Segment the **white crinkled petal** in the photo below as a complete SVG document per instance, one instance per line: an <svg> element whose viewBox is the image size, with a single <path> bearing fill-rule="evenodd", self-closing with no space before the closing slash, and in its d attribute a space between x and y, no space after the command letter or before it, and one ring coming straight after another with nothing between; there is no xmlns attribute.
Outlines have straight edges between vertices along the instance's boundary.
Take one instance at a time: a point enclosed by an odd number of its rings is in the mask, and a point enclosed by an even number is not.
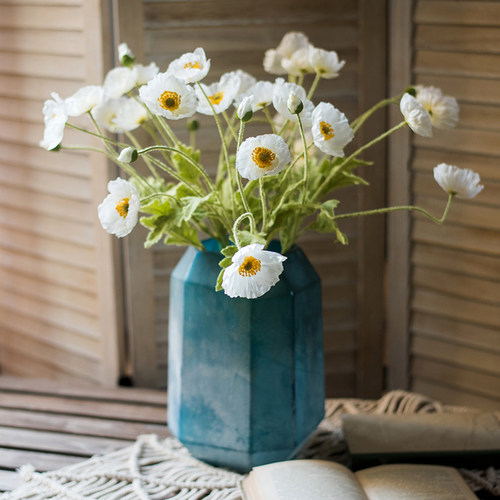
<svg viewBox="0 0 500 500"><path fill-rule="evenodd" d="M451 165L441 163L434 168L433 172L435 180L444 191L451 194L456 194L457 197L466 198L471 198L477 195L482 190L484 186L479 184L480 180L480 175L470 169L464 169Z"/></svg>
<svg viewBox="0 0 500 500"><path fill-rule="evenodd" d="M135 87L137 82L137 72L135 68L122 67L118 67L109 71L105 78L103 85L104 97L108 99L115 99L120 97L127 93Z"/></svg>
<svg viewBox="0 0 500 500"><path fill-rule="evenodd" d="M433 133L431 119L429 114L418 100L406 92L400 102L400 109L409 127L417 134L426 137L432 137Z"/></svg>
<svg viewBox="0 0 500 500"><path fill-rule="evenodd" d="M80 116L91 110L102 102L103 98L103 89L101 86L89 85L81 88L74 94L65 100L68 115L75 117Z"/></svg>

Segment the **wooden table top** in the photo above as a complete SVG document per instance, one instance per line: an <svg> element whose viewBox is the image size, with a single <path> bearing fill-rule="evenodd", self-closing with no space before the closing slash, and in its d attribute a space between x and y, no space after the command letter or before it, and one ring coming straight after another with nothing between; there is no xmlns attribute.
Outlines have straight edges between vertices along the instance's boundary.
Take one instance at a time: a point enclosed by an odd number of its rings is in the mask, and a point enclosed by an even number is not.
<svg viewBox="0 0 500 500"><path fill-rule="evenodd" d="M131 445L139 434L155 433L162 438L170 435L166 425L166 392L148 389L128 388L73 387L68 383L34 379L0 376L0 492L13 489L22 483L15 470L25 464L32 464L38 472L51 470L85 460L93 455L106 453Z"/></svg>

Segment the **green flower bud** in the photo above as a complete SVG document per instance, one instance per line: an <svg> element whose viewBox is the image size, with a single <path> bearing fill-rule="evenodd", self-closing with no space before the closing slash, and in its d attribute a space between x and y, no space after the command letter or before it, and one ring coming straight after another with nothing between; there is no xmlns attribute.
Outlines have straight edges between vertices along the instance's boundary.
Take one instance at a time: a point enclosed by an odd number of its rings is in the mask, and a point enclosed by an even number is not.
<svg viewBox="0 0 500 500"><path fill-rule="evenodd" d="M187 122L187 127L188 131L193 132L198 130L199 128L199 121L195 119L194 119Z"/></svg>
<svg viewBox="0 0 500 500"><path fill-rule="evenodd" d="M120 153L117 160L123 163L132 163L136 161L138 157L138 153L137 150L131 147L128 147L123 149Z"/></svg>

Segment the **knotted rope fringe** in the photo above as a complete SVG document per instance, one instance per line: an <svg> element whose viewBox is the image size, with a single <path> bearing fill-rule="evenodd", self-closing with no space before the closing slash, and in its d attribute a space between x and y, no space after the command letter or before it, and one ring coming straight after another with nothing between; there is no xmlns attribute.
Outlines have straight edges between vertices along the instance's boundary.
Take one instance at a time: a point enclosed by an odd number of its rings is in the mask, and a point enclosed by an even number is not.
<svg viewBox="0 0 500 500"><path fill-rule="evenodd" d="M20 472L26 483L12 492L0 496L0 500L163 500L242 500L238 485L244 475L210 466L191 457L187 450L173 437L160 442L156 435L143 435L130 447L50 472L38 473L29 465L21 467ZM342 433L340 416L344 413L380 413L403 414L472 411L466 408L445 406L424 396L403 391L392 391L376 401L353 399L327 400L325 417L315 433L299 454L299 458L325 458L347 464L349 459ZM490 468L485 471L461 470L463 476L473 490L485 490L500 497L500 471Z"/></svg>

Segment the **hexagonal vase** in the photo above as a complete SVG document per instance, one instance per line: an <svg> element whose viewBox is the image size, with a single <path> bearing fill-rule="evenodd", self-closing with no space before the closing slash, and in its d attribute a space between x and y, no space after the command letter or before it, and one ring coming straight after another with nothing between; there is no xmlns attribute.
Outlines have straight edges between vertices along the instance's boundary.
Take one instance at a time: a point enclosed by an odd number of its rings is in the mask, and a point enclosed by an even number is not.
<svg viewBox="0 0 500 500"><path fill-rule="evenodd" d="M217 241L209 240L205 244L207 252L200 252L191 247L187 250L172 273L170 295L168 376L168 427L194 456L209 463L245 472L257 465L292 458L314 430L324 416L324 379L320 279L302 251L296 247L289 252L279 282L259 299L231 299L222 292L215 292L214 288L220 268L217 263L222 259ZM270 249L279 250L279 243L273 243Z"/></svg>

